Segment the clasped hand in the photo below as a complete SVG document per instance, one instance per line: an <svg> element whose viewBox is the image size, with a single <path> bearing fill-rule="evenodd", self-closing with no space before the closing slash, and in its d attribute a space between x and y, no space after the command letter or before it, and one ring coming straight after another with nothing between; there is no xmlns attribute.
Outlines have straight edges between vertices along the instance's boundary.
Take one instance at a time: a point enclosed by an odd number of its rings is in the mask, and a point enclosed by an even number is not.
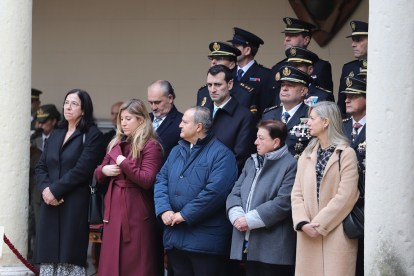
<svg viewBox="0 0 414 276"><path fill-rule="evenodd" d="M64 200L62 199L58 202L57 200L51 192L49 188L50 187L48 187L44 189L42 193L43 200L44 200L46 204L54 206L57 206L64 202Z"/></svg>
<svg viewBox="0 0 414 276"><path fill-rule="evenodd" d="M172 211L165 211L161 216L161 218L164 224L174 226L174 224L178 224L186 220L181 216L180 212L175 213Z"/></svg>
<svg viewBox="0 0 414 276"><path fill-rule="evenodd" d="M301 227L302 231L306 233L308 236L313 238L318 236L320 235L318 231L314 228L317 227L321 224L317 223L310 223L303 225L302 228Z"/></svg>
<svg viewBox="0 0 414 276"><path fill-rule="evenodd" d="M119 155L116 160L116 163L118 164L111 165L107 165L103 166L102 171L106 176L118 176L121 172L119 166L126 158L125 156L121 155Z"/></svg>
<svg viewBox="0 0 414 276"><path fill-rule="evenodd" d="M240 217L236 219L234 223L234 227L240 231L244 231L251 230L248 226L247 222L245 217Z"/></svg>

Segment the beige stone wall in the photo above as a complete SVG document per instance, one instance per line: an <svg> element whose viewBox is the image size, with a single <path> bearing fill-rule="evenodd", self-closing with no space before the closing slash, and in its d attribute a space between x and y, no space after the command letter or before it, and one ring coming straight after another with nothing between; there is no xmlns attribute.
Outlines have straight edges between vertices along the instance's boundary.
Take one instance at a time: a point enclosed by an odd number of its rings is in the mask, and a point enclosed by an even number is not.
<svg viewBox="0 0 414 276"><path fill-rule="evenodd" d="M146 89L149 83L157 79L165 79L171 82L177 93L176 105L180 111L196 103L196 91L206 82L206 72L209 67L208 46L211 41L231 39L233 33L232 28L236 26L251 31L259 36L265 41L256 58L258 62L270 68L277 62L284 58L283 36L280 32L284 29L283 16L296 17L287 0L258 0L254 1L238 0L217 1L171 0L67 0L63 1L49 0L36 0L33 4L33 53L32 86L45 92L40 99L44 103L62 104L64 95L73 88L83 88L91 94L95 107L96 118L108 118L111 104L117 101L140 98L146 101ZM347 23L326 47L320 48L314 40L308 48L331 62L333 68L334 90L337 93L342 64L352 60L351 40L344 37L350 34L350 28ZM368 0L363 0L349 20L368 20Z"/></svg>

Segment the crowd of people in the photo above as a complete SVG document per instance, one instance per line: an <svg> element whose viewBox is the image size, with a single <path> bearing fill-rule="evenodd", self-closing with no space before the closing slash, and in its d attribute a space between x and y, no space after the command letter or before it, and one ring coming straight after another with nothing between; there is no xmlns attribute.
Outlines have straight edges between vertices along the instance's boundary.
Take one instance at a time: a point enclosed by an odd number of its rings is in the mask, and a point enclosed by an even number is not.
<svg viewBox="0 0 414 276"><path fill-rule="evenodd" d="M209 44L211 65L206 75L206 84L197 92L197 104L180 113L175 106L176 93L169 81L157 80L148 86L146 97L152 112L147 111L144 101L137 99L115 103L110 110L114 129L104 134L97 127L92 101L88 93L80 89L71 90L64 98L62 115L54 105L40 105L40 90L32 89L32 116L30 192L31 227L35 234L32 262L40 265L40 275L86 275L86 266L89 229L88 218L89 186L93 178L105 190L102 245L98 270L100 276L164 275L164 250L168 258L168 276L213 275L363 275L363 239L350 239L343 230L343 221L352 210L360 195L357 182L364 182L366 145L365 132L368 23L351 21L353 53L356 60L343 65L338 101L334 102L331 64L307 49L314 25L298 19L284 18L286 24L284 41L286 58L269 70L253 60L264 40L249 32L235 27L233 38L226 42L215 41Z"/></svg>

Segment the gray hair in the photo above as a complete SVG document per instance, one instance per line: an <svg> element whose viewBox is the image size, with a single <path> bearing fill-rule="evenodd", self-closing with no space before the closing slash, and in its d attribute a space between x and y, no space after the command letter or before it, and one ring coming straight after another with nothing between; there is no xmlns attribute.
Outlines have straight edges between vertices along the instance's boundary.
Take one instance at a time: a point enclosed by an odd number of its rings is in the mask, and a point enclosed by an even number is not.
<svg viewBox="0 0 414 276"><path fill-rule="evenodd" d="M169 95L172 95L174 100L176 97L174 90L172 86L168 81L164 80L158 80L153 82L148 86L147 90L149 90L151 86L155 84L159 85L164 92L165 97L168 98Z"/></svg>
<svg viewBox="0 0 414 276"><path fill-rule="evenodd" d="M318 116L322 119L329 118L329 124L326 130L328 134L329 145L339 145L343 144L345 145L349 145L349 141L343 132L342 127L343 122L340 109L335 103L328 101L323 101L315 104L309 108L309 117L312 110L314 110ZM318 137L314 137L310 142L306 148L305 151L308 157L310 156L312 151L318 143L319 141Z"/></svg>
<svg viewBox="0 0 414 276"><path fill-rule="evenodd" d="M194 124L196 124L201 123L202 125L203 132L207 134L210 130L212 126L212 121L210 112L208 108L200 106L193 106L188 109L194 109Z"/></svg>

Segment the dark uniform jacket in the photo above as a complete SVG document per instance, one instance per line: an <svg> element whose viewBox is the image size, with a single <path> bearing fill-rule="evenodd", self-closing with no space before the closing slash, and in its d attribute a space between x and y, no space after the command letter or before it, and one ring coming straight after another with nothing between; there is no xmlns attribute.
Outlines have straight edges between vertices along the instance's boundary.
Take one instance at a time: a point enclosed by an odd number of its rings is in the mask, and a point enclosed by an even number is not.
<svg viewBox="0 0 414 276"><path fill-rule="evenodd" d="M284 59L272 67L268 80L268 83L266 87L265 93L262 93L262 105L267 108L273 106L280 105L279 92L280 94L281 83L276 81L276 75L279 71L281 67L287 65L287 59ZM317 86L324 89L329 91L333 91L332 73L331 64L327 61L321 59L314 64L314 69L312 75L314 79L312 85Z"/></svg>
<svg viewBox="0 0 414 276"><path fill-rule="evenodd" d="M334 96L332 92L333 91L326 90L320 87L316 86L316 88L313 84L308 87L308 91L306 96L305 98L307 99L311 97L317 97L317 102L324 101L330 101L334 102Z"/></svg>
<svg viewBox="0 0 414 276"><path fill-rule="evenodd" d="M40 220L37 233L33 259L33 263L67 263L84 267L86 266L89 235L88 212L90 193L89 183L98 164L102 159L102 133L97 127L93 126L85 133L85 141L83 141L83 135L78 128L63 145L67 129L58 129L53 131L47 141L42 155L36 169L36 180L39 193L49 186L51 192L58 201L63 198L64 202L57 206L48 205L42 200L41 207Z"/></svg>
<svg viewBox="0 0 414 276"><path fill-rule="evenodd" d="M180 140L180 134L181 130L179 126L182 120L183 114L177 110L174 104L172 108L156 131L160 142L163 147L164 154L163 155L162 165L164 164L168 157L171 151L174 146L178 145L178 141ZM154 119L153 113L150 113L151 120L153 121Z"/></svg>
<svg viewBox="0 0 414 276"><path fill-rule="evenodd" d="M257 120L255 116L246 108L240 105L236 99L233 96L224 107L225 108L217 110L213 122L213 130L217 138L231 150L235 153L236 160L240 174L244 166L245 162L256 149L254 143L257 132L256 126ZM213 115L214 105L212 101L207 107Z"/></svg>
<svg viewBox="0 0 414 276"><path fill-rule="evenodd" d="M337 103L340 108L342 113L345 114L346 112L346 106L345 104L346 94L340 92L345 91L345 90L347 86L346 85L344 78L348 76L355 77L360 73L360 68L358 62L358 60L355 60L345 64L344 65L342 69L342 73L340 78L340 82L338 95L338 99Z"/></svg>
<svg viewBox="0 0 414 276"><path fill-rule="evenodd" d="M262 107L261 100L262 91L266 91L266 86L270 72L270 69L263 66L254 61L253 65L246 71L240 81L241 85L239 85L232 91L232 95L238 100L240 104L246 107L252 111L256 109L257 114L260 115L263 113L264 107ZM237 79L237 67L233 72L233 79ZM253 107L256 106L256 108Z"/></svg>
<svg viewBox="0 0 414 276"><path fill-rule="evenodd" d="M365 172L365 168L366 148L366 124L363 126L359 134L356 138L354 142L353 141L352 135L353 129L353 121L351 116L350 118L344 119L343 125L343 129L344 133L350 141L351 148L352 147L355 151L357 156L359 168L358 166L360 177L363 177L363 181L365 179L363 172Z"/></svg>
<svg viewBox="0 0 414 276"><path fill-rule="evenodd" d="M31 125L30 130L33 131L36 129L35 126L36 124L37 114L36 112L32 115L33 119L31 122Z"/></svg>
<svg viewBox="0 0 414 276"><path fill-rule="evenodd" d="M301 154L308 144L311 138L312 138L309 133L309 129L306 124L308 117L308 106L303 103L301 105L295 113L290 119L287 124L287 133L288 131L286 142L285 142L288 147L290 153L297 159L299 158ZM283 106L275 106L264 111L262 118L265 119L271 119L281 121L283 109Z"/></svg>
<svg viewBox="0 0 414 276"><path fill-rule="evenodd" d="M107 151L107 147L108 147L110 142L114 137L116 135L116 131L117 130L113 129L108 132L103 134L103 155L104 157Z"/></svg>

